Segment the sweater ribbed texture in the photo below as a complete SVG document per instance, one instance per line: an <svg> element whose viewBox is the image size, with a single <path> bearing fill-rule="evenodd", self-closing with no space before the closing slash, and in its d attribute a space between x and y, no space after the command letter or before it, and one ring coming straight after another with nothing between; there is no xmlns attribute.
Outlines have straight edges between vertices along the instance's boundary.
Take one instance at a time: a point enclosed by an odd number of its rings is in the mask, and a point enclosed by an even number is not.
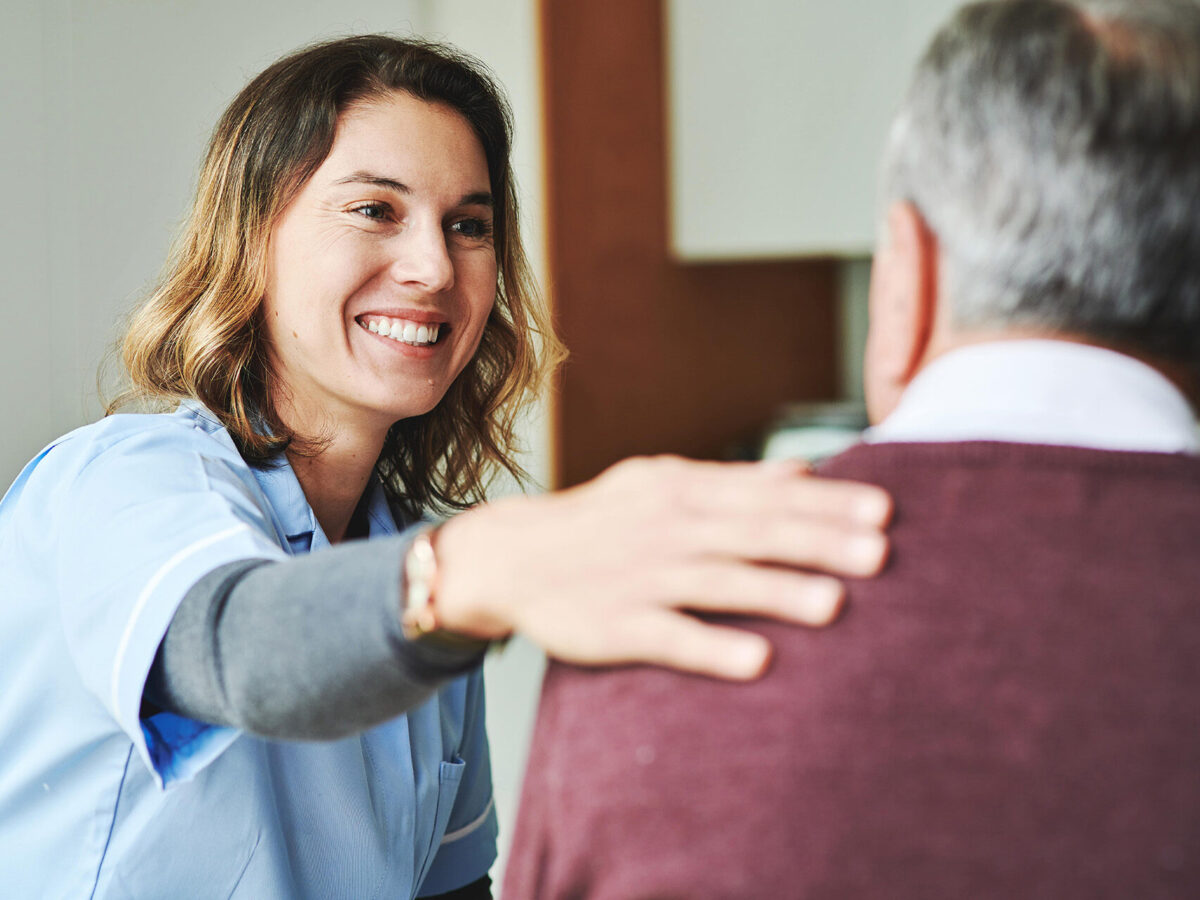
<svg viewBox="0 0 1200 900"><path fill-rule="evenodd" d="M777 652L769 676L751 685L727 684L649 668L585 670L553 663L547 674L503 896L515 898L1024 898L1200 897L1200 460L1183 456L980 442L859 446L825 465L824 474L882 484L897 500L891 561L883 577L850 584L850 606L838 625L818 632L772 623L744 623L771 638Z"/></svg>

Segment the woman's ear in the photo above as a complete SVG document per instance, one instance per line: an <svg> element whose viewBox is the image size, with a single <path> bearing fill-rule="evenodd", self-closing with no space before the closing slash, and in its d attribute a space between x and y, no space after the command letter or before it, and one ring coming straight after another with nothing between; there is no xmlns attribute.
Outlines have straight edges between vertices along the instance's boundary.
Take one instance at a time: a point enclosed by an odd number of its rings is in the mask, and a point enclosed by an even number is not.
<svg viewBox="0 0 1200 900"><path fill-rule="evenodd" d="M891 205L887 213L885 235L875 254L871 277L868 340L863 376L871 421L879 421L895 407L901 393L919 370L926 357L939 303L938 278L938 240L912 203L902 202Z"/></svg>

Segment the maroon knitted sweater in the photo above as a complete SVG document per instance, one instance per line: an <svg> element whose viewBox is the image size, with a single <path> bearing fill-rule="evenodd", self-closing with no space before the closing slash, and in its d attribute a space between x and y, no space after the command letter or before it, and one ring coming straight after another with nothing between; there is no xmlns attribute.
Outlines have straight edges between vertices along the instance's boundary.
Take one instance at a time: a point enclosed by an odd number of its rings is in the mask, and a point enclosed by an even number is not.
<svg viewBox="0 0 1200 900"><path fill-rule="evenodd" d="M995 443L861 445L827 464L825 474L875 482L893 492L897 505L891 564L881 578L851 584L848 613L835 627L821 631L754 623L777 647L769 676L752 685L725 684L649 668L586 670L554 664L546 679L504 891L505 900L536 898L1101 898L1200 897L1200 461L1183 456Z"/></svg>

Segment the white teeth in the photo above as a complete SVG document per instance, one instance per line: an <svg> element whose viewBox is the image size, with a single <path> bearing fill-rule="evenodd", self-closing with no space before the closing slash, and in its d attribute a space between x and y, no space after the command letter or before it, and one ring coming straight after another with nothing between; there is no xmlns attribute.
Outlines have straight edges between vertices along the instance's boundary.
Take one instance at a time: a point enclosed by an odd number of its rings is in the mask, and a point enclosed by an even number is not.
<svg viewBox="0 0 1200 900"><path fill-rule="evenodd" d="M402 342L418 346L427 346L437 343L440 331L440 324L428 324L384 317L374 317L360 321L360 326L369 331Z"/></svg>

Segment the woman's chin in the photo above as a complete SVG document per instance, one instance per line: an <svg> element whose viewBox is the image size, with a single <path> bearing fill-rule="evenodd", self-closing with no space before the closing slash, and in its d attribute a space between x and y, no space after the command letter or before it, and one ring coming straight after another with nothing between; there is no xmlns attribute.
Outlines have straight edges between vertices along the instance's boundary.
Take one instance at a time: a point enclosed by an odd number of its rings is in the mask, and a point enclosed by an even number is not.
<svg viewBox="0 0 1200 900"><path fill-rule="evenodd" d="M406 396L403 403L394 402L381 404L377 409L381 418L391 424L404 420L422 416L434 410L439 405L445 391L435 392L431 389L429 395L422 397Z"/></svg>

